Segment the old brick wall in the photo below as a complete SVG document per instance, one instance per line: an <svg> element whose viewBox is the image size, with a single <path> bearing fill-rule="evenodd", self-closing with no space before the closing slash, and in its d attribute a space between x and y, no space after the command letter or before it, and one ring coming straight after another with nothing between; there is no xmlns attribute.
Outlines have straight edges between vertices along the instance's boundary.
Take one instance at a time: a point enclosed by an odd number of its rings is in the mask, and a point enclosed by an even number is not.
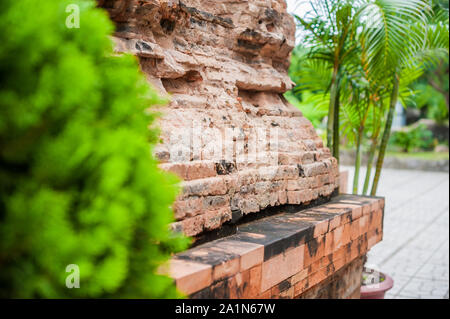
<svg viewBox="0 0 450 319"><path fill-rule="evenodd" d="M220 0L99 0L99 5L108 10L117 27L115 38L117 52L130 52L138 56L142 69L151 83L163 94L170 94L171 104L162 111L164 115L160 122L162 144L154 149L163 169L176 173L182 178L184 191L173 206L177 222L172 227L192 236L218 228L225 222L250 213L256 213L270 206L307 203L322 196L329 196L339 185L337 163L316 133L310 122L281 96L293 86L287 72L294 43L295 25L292 17L286 13L285 0L244 0L240 1Z"/></svg>

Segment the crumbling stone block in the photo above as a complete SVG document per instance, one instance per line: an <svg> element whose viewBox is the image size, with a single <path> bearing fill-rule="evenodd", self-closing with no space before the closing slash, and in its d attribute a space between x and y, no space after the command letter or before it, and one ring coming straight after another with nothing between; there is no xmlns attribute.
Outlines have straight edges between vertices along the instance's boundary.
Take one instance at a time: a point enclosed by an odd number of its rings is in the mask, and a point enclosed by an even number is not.
<svg viewBox="0 0 450 319"><path fill-rule="evenodd" d="M177 175L183 180L183 192L173 206L178 223L172 226L192 236L217 227L231 219L230 212L238 210L244 215L258 212L271 206L308 203L322 196L329 196L337 187L338 168L337 163L316 133L312 125L299 110L288 103L282 94L294 86L287 73L291 52L295 45L295 25L293 17L286 12L285 0L212 1L208 0L120 0L112 1L98 0L99 5L107 9L116 25L115 46L117 52L128 52L136 55L148 80L161 94L170 96L171 104L159 110L163 115L158 124L161 129L161 143L153 150L161 163L160 167Z"/></svg>

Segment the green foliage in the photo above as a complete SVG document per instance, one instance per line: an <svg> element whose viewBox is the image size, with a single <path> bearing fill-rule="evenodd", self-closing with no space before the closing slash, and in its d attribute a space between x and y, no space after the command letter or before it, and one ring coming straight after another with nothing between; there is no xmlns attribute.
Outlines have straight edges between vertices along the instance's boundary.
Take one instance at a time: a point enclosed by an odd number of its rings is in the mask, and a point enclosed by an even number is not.
<svg viewBox="0 0 450 319"><path fill-rule="evenodd" d="M449 118L448 109L446 104L445 97L438 91L430 85L426 81L421 81L413 86L414 91L416 92L414 98L415 107L419 109L424 111L426 118L432 119L440 123L445 122ZM411 104L410 107L414 107Z"/></svg>
<svg viewBox="0 0 450 319"><path fill-rule="evenodd" d="M421 57L425 62L425 72L412 86L414 93L411 100L407 104L408 107L416 107L420 109L422 114L429 118L441 123L448 120L449 104L449 60L448 56L449 40L448 34L449 32L449 20L448 1L439 1L433 0L432 4L434 15L430 16L429 27L425 30L427 31L426 42L428 49L424 51Z"/></svg>
<svg viewBox="0 0 450 319"><path fill-rule="evenodd" d="M340 142L339 133L340 91L340 86L347 61L351 59L357 48L355 44L355 37L358 25L357 15L358 9L353 8L358 2L353 0L333 0L329 1L317 0L310 0L309 5L312 9L302 17L294 15L300 27L304 29L305 35L304 41L309 51L307 55L308 59L301 68L301 72L308 74L315 74L306 78L314 81L305 81L306 86L297 82L297 95L299 89L322 90L329 94L329 104L327 122L327 146L331 148L333 156L339 158L339 146ZM299 77L301 82L303 77Z"/></svg>
<svg viewBox="0 0 450 319"><path fill-rule="evenodd" d="M426 38L424 34L427 24L427 19L431 12L431 8L428 4L428 0L376 0L374 1L368 1L361 15L367 17L362 36L366 44L364 49L368 58L368 71L374 79L376 77L382 79L386 73L398 69L411 62L411 56L425 47Z"/></svg>
<svg viewBox="0 0 450 319"><path fill-rule="evenodd" d="M184 249L188 241L171 233L167 226L174 218L170 206L177 194L177 179L158 170L156 160L152 158L150 145L157 142L157 130L147 128L156 115L145 111L149 106L164 103L148 85L139 70L136 58L128 55L114 57L110 37L113 27L105 12L96 8L93 1L33 0L1 0L0 8L0 148L0 297L41 297L45 298L88 297L124 297L149 298L178 297L171 278L156 274L157 268L167 260L172 252ZM66 28L66 6L71 2L81 7L81 29ZM66 266L70 264L77 264L80 269L80 289L66 289Z"/></svg>
<svg viewBox="0 0 450 319"><path fill-rule="evenodd" d="M389 141L391 145L400 148L404 152L409 152L415 150L429 150L434 149L435 143L432 132L427 129L425 125L416 125L418 126L406 127L397 131L393 132Z"/></svg>
<svg viewBox="0 0 450 319"><path fill-rule="evenodd" d="M377 168L371 194L375 195L398 99L405 105L411 104L415 96L412 86L426 71L433 67L439 69L440 62L448 56L448 1L446 6L429 0L350 0L340 1L310 0L308 5L313 9L302 17L295 16L300 28L304 30L303 48L297 48L294 52L294 62L290 74L297 85L294 91L295 96L301 101L304 92L312 92L320 96L330 96L327 131L328 146L333 146L333 156L339 155L337 144L340 140L337 129L346 143L356 146L354 192L358 192L358 177L360 166L360 153L366 139L370 140L369 161L364 189L368 189L371 167L376 152L378 152ZM437 89L445 99L448 111L448 90ZM434 81L433 89L440 88L438 81ZM439 110L444 114L441 103Z"/></svg>

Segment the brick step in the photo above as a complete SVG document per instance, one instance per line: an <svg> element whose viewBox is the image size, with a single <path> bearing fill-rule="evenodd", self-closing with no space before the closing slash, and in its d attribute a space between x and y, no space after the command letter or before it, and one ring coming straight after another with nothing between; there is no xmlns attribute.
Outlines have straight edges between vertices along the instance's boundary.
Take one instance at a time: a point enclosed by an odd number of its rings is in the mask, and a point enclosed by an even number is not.
<svg viewBox="0 0 450 319"><path fill-rule="evenodd" d="M357 271L352 271L351 280L346 279L348 289L344 286L337 290L335 298L355 296L355 285L360 284L362 265L361 259L373 245L382 240L384 208L384 199L379 197L369 197L349 195L339 195L326 204L300 211L283 213L239 226L235 235L203 244L175 256L166 271L175 281L179 290L192 298L299 298L333 278L336 282L342 277L338 273L350 273L342 269L358 264Z"/></svg>

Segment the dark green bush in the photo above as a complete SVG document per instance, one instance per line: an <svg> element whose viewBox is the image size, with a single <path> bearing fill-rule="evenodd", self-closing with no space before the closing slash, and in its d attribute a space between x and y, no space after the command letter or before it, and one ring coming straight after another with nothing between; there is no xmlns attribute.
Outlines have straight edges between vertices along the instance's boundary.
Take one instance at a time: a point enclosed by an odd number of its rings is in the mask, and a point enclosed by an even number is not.
<svg viewBox="0 0 450 319"><path fill-rule="evenodd" d="M401 151L405 152L409 152L417 149L420 150L431 150L435 146L435 142L431 131L427 129L425 125L416 125L418 126L406 127L401 130L393 132L391 136L390 141L391 146L398 147Z"/></svg>
<svg viewBox="0 0 450 319"><path fill-rule="evenodd" d="M165 103L148 86L139 70L136 58L128 55L114 56L109 36L114 29L104 10L96 9L93 1L33 0L1 0L0 5L0 275L0 297L116 297L161 298L178 296L171 279L156 274L157 267L168 259L171 253L186 247L186 240L170 233L167 225L174 219L170 206L177 194L176 178L159 171L155 160L151 155L151 145L157 143L157 131L147 129L156 115L144 111L151 105ZM66 28L66 6L71 2L81 7L81 28ZM80 289L66 289L66 266L70 264L78 264L80 271Z"/></svg>

